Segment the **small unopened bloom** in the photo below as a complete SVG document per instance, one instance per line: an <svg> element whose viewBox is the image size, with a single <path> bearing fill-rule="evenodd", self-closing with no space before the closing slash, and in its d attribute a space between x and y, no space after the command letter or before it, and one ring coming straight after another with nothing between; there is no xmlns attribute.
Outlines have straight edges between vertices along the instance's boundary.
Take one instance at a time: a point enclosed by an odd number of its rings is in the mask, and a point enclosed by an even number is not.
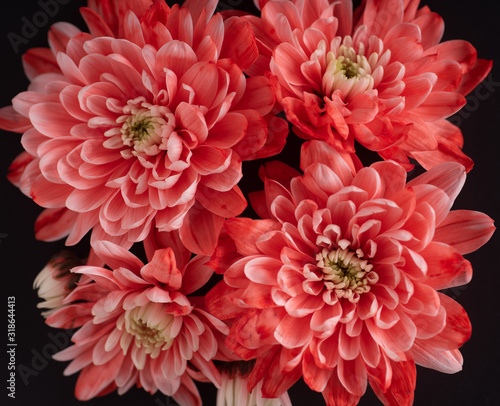
<svg viewBox="0 0 500 406"><path fill-rule="evenodd" d="M84 264L74 253L67 251L62 251L51 258L47 264L37 276L34 281L33 288L38 290L37 295L45 301L39 303L36 307L48 310L42 312L43 317L47 317L55 311L63 306L62 302L67 295L76 287L76 283L80 275L70 273L71 268Z"/></svg>
<svg viewBox="0 0 500 406"><path fill-rule="evenodd" d="M238 362L226 363L221 374L222 382L217 394L217 401L216 406L291 406L291 402L287 392L276 398L263 398L262 393L262 380L249 392L248 387L249 375L255 362Z"/></svg>

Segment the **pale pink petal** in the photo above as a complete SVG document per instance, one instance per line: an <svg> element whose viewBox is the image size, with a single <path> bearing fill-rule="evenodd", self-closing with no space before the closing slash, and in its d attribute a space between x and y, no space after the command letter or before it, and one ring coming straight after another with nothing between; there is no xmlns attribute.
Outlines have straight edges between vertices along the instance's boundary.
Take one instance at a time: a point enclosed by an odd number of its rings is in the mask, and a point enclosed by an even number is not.
<svg viewBox="0 0 500 406"><path fill-rule="evenodd" d="M416 364L442 372L451 374L461 371L462 369L463 358L458 350L439 351L426 346L424 341L417 340L412 350L412 355Z"/></svg>
<svg viewBox="0 0 500 406"><path fill-rule="evenodd" d="M492 219L483 213L464 210L456 210L449 213L447 217L442 221L436 229L434 237L434 241L447 244L455 249L462 255L467 254L476 250L488 241L495 229Z"/></svg>

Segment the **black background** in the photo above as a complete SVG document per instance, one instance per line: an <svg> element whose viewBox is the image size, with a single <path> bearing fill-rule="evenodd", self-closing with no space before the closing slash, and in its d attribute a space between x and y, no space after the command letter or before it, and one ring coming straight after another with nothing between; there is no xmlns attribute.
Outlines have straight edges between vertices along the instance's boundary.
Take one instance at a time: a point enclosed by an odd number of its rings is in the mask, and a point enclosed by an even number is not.
<svg viewBox="0 0 500 406"><path fill-rule="evenodd" d="M7 360L0 365L0 405L80 405L73 395L76 376L64 377L62 373L66 364L49 359L55 348L53 340L56 335L60 343L68 340L62 331L47 327L36 306L38 299L32 288L33 279L52 255L64 248L63 242L47 243L34 240L33 224L41 209L6 180L5 176L12 160L21 152L20 135L1 131L0 136L0 260L1 318L0 352L5 356L7 337L7 296L16 296L16 321L17 361L16 399L7 397ZM489 86L481 85L480 90L469 95L467 106L452 119L461 127L465 137L464 152L474 160L475 166L468 176L465 187L456 201L454 208L482 211L494 219L500 219L500 141L500 58L498 11L490 8L492 3L485 1L472 2L464 0L448 2L429 0L426 4L443 17L446 25L444 40L463 39L470 41L477 49L479 57L494 60L493 70L488 80ZM466 257L473 263L474 275L472 282L465 287L457 288L447 292L467 309L473 328L472 338L463 346L464 370L452 376L418 367L415 405L500 405L498 364L500 360L500 296L499 237L496 233L487 245ZM47 46L46 33L51 24L57 21L69 21L84 28L78 9L86 3L82 0L73 0L59 8L57 15L49 18L46 25L16 51L9 40L8 33L20 34L26 17L30 22L41 9L37 1L18 1L2 2L0 7L1 83L0 106L7 106L16 94L26 89L28 82L23 73L21 55L30 47ZM173 406L174 402L159 394L152 396L135 387L123 396L113 394L86 402L89 406L135 404ZM294 405L324 405L321 394L311 392L305 385L299 383L289 391ZM255 190L261 187L255 180L259 162L244 165L243 190ZM290 135L290 143L278 159L296 163L298 147L295 136ZM215 390L209 385L199 385L205 405L215 405ZM254 10L249 0L225 0L221 7ZM359 405L375 405L380 404L369 388ZM84 257L88 246L86 241L73 249ZM368 154L362 156L365 165L372 162L374 155ZM27 380L26 384L21 378L20 370Z"/></svg>

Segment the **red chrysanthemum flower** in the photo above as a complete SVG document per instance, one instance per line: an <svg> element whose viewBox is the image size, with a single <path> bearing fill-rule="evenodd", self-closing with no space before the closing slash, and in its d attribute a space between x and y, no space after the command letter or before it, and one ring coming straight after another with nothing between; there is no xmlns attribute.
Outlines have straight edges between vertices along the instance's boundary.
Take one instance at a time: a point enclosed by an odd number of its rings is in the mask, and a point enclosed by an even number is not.
<svg viewBox="0 0 500 406"><path fill-rule="evenodd" d="M463 307L437 290L466 284L472 276L471 264L461 255L474 251L489 239L494 229L492 220L483 213L463 210L449 211L465 179L465 170L460 164L451 162L439 165L406 184L406 171L394 162L378 162L353 174L350 167L331 146L323 142L311 141L303 146L301 161L304 176L277 161L262 169L266 190L251 197L253 206L262 219L234 218L226 221L225 229L230 239L224 238L211 264L216 264L225 277L208 295L207 304L212 314L222 319L234 319L225 345L244 359L256 358L256 365L250 377L250 387L265 377L262 389L264 396L275 397L287 389L301 376L313 390L322 392L328 405L355 405L364 392L368 381L385 405L411 405L415 380L415 364L450 373L461 369L462 361L458 348L470 337L470 324Z"/></svg>
<svg viewBox="0 0 500 406"><path fill-rule="evenodd" d="M136 385L153 394L158 390L185 406L201 405L201 401L193 379L210 381L220 388L221 377L212 360L216 358L226 360L224 348L219 351L228 329L226 325L205 311L203 298L191 295L205 284L214 272L206 264L210 257L198 256L190 259L191 254L183 247L176 233L164 233L162 238L170 247L153 249L157 247L148 243L146 247L150 262L145 265L136 257L125 249L107 241L95 242L95 254L113 270L92 266L73 267L72 272L82 275L81 283L64 299L62 307L47 318L47 323L53 327L62 328L79 328L72 338L74 345L55 355L54 359L71 362L65 371L66 376L80 371L75 390L76 397L82 401L106 394L116 389L121 394Z"/></svg>
<svg viewBox="0 0 500 406"><path fill-rule="evenodd" d="M263 76L246 79L242 71L256 61L257 49L249 23L235 16L224 21L219 14L212 15L216 1L187 1L183 7L175 6L171 9L163 2L156 2L146 9L147 2L137 2L133 10L124 10L125 2L90 2L103 16L87 7L82 12L92 33L82 33L69 24L60 23L49 34L51 49L34 50L25 57L26 70L31 80L29 90L14 97L12 106L2 109L0 127L23 133L22 142L26 150L12 165L11 180L37 203L46 208L36 223L37 237L44 240L54 240L68 235L67 244L76 244L91 228L93 241L107 239L126 247L144 239L153 226L162 231L180 230L181 239L193 252L211 254L224 218L238 215L246 206L246 201L237 185L242 175L240 162L277 154L283 146L288 129L285 121L269 114L276 101L269 80ZM142 7L143 14L134 14Z"/></svg>
<svg viewBox="0 0 500 406"><path fill-rule="evenodd" d="M354 153L356 141L386 159L396 160L406 168L412 169L408 158L415 158L426 170L442 162L456 161L471 169L474 162L460 151L464 141L460 130L445 119L461 108L466 102L464 96L486 77L491 68L491 62L476 58L476 50L466 41L456 40L439 43L445 27L442 18L425 7L418 9L419 0L368 0L353 11L351 0L332 1L328 0L260 1L262 8L261 18L251 16L246 17L253 25L258 41L261 54L258 61L248 72L255 75L270 70L275 77L278 98L296 134L303 138L324 140L343 152Z"/></svg>

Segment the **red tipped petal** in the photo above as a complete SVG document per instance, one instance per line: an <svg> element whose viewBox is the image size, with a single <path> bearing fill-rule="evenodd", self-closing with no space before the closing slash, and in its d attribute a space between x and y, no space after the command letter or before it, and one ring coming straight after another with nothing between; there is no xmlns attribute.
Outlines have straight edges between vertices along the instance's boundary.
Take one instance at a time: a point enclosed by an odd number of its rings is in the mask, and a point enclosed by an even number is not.
<svg viewBox="0 0 500 406"><path fill-rule="evenodd" d="M141 269L141 275L147 280L153 283L158 281L166 285L167 290L179 290L182 283L182 273L177 269L175 255L171 247L165 249L157 250L150 262Z"/></svg>
<svg viewBox="0 0 500 406"><path fill-rule="evenodd" d="M329 381L322 393L327 405L328 406L353 406L357 405L361 397L362 396L353 395L343 386L338 377L336 371L333 372L331 376Z"/></svg>
<svg viewBox="0 0 500 406"><path fill-rule="evenodd" d="M302 364L303 370L303 376L304 380L309 387L315 391L321 392L325 389L332 374L332 371L328 369L320 368L316 365L313 357L309 351L305 351L303 360Z"/></svg>
<svg viewBox="0 0 500 406"><path fill-rule="evenodd" d="M60 208L58 209L47 209L43 211L37 219L35 225L35 237L40 240L45 241L54 241L63 238L69 234L77 218L78 214L71 211L65 208Z"/></svg>
<svg viewBox="0 0 500 406"><path fill-rule="evenodd" d="M477 85L485 79L490 72L492 67L492 61L490 60L478 59L473 67L467 72L463 75L462 80L457 90L457 92L465 96L471 92ZM482 88L484 88L491 93L495 90L494 89L489 82L493 82L492 81L490 76L485 82L485 83L478 87L477 92ZM499 85L496 82L495 85Z"/></svg>
<svg viewBox="0 0 500 406"><path fill-rule="evenodd" d="M226 33L222 47L220 58L230 58L243 70L249 68L255 61L258 55L258 51L256 41L253 32L249 23L243 19L238 17L230 17L224 22L225 32Z"/></svg>
<svg viewBox="0 0 500 406"><path fill-rule="evenodd" d="M198 186L196 197L199 203L200 203L209 211L221 217L226 218L234 217L242 213L247 206L247 202L240 189L236 186L229 190L222 192L206 187L202 184Z"/></svg>
<svg viewBox="0 0 500 406"><path fill-rule="evenodd" d="M384 392L376 382L372 380L370 382L372 388L377 396L385 405L392 406L411 406L413 403L414 393L416 381L416 372L415 363L412 361L403 361L397 362L391 361L392 373L393 375L391 385L388 390Z"/></svg>
<svg viewBox="0 0 500 406"><path fill-rule="evenodd" d="M19 114L12 106L8 106L0 109L0 128L4 129L4 130L22 133L32 127L30 120L26 117Z"/></svg>
<svg viewBox="0 0 500 406"><path fill-rule="evenodd" d="M269 350L263 357L259 357L253 371L249 378L249 390L255 386L262 378L263 380L262 393L263 397L274 398L278 397L290 388L302 375L302 369L300 364L291 371L289 372L283 372L280 368L280 352L278 351Z"/></svg>
<svg viewBox="0 0 500 406"><path fill-rule="evenodd" d="M462 346L471 336L471 324L466 312L461 305L449 297L441 293L438 293L442 305L446 311L446 326L442 332L435 336L425 341L425 345L438 350L454 350Z"/></svg>
<svg viewBox="0 0 500 406"><path fill-rule="evenodd" d="M258 255L262 253L256 245L258 238L267 232L274 230L278 230L280 228L279 224L272 220L255 220L248 218L241 218L234 218L226 220L225 224L225 228L229 236L233 239L239 253L246 256L251 255Z"/></svg>
<svg viewBox="0 0 500 406"><path fill-rule="evenodd" d="M184 218L184 222L180 229L180 237L185 246L194 253L204 255L211 255L214 251L224 220L224 218L210 212L203 207L197 202L189 211Z"/></svg>
<svg viewBox="0 0 500 406"><path fill-rule="evenodd" d="M472 279L472 268L470 262L462 257L458 251L452 247L446 244L436 242L432 242L420 253L426 260L428 267L425 283L430 286L436 289L443 289L467 284Z"/></svg>

